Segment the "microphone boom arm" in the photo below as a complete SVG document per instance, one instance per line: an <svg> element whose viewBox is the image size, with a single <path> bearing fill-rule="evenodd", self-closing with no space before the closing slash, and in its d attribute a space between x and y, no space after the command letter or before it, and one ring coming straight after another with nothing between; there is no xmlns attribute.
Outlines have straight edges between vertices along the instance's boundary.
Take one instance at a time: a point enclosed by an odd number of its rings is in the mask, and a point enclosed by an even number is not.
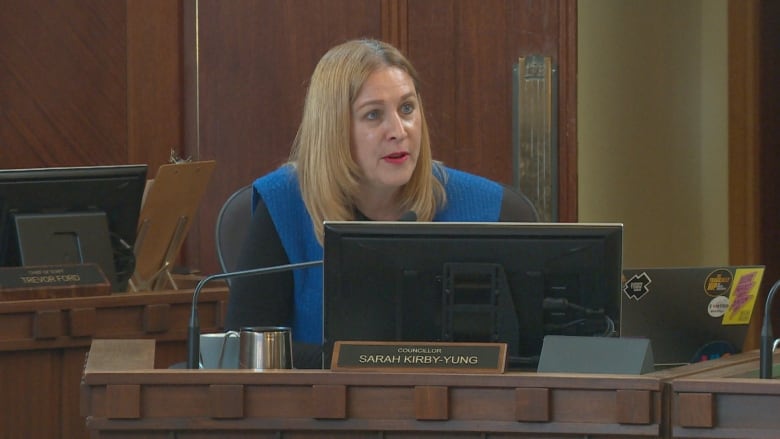
<svg viewBox="0 0 780 439"><path fill-rule="evenodd" d="M771 288L767 296L764 311L764 316L760 338L760 378L765 379L772 378L773 372L772 357L773 359L773 333L771 319L771 312L774 296L780 286L780 279Z"/></svg>

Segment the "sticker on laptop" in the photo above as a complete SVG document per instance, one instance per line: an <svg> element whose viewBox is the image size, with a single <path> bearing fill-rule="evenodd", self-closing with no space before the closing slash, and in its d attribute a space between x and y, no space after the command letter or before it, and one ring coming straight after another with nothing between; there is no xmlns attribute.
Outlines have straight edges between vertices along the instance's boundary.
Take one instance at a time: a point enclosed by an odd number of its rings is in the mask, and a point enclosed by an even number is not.
<svg viewBox="0 0 780 439"><path fill-rule="evenodd" d="M712 297L727 294L730 290L733 279L732 273L726 269L718 269L713 271L705 278L704 287L705 293Z"/></svg>
<svg viewBox="0 0 780 439"><path fill-rule="evenodd" d="M712 298L708 305L707 312L712 317L722 317L726 312L729 306L729 301L728 297L724 295L720 295Z"/></svg>
<svg viewBox="0 0 780 439"><path fill-rule="evenodd" d="M722 320L722 325L745 324L749 324L756 299L758 295L764 269L763 267L746 267L737 269L735 275L735 280L729 295L729 306Z"/></svg>
<svg viewBox="0 0 780 439"><path fill-rule="evenodd" d="M634 300L640 300L650 291L649 286L652 281L645 271L643 273L633 275L629 280L625 282L623 290L627 297Z"/></svg>

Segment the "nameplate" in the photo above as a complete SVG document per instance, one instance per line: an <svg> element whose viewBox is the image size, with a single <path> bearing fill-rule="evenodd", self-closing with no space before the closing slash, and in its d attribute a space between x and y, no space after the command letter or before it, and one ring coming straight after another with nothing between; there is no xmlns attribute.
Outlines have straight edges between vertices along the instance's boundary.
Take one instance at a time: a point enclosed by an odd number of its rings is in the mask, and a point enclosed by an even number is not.
<svg viewBox="0 0 780 439"><path fill-rule="evenodd" d="M19 300L89 296L110 294L110 284L97 264L74 264L73 265L0 267L0 300Z"/></svg>
<svg viewBox="0 0 780 439"><path fill-rule="evenodd" d="M331 371L375 371L398 372L504 373L506 361L506 343L419 342L335 341L331 364Z"/></svg>

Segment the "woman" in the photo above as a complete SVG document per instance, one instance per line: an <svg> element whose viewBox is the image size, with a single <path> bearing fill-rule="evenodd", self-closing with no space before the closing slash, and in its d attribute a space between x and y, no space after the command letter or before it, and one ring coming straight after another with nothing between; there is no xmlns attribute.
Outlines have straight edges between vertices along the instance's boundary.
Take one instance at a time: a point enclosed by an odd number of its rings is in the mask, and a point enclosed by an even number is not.
<svg viewBox="0 0 780 439"><path fill-rule="evenodd" d="M536 214L523 196L489 180L445 167L432 159L428 128L424 115L417 73L408 60L393 46L374 40L354 40L332 48L321 58L312 75L304 106L302 120L287 164L253 182L253 221L236 268L244 269L310 261L322 259L323 220L373 220L394 221L412 215L419 221L536 221ZM232 283L226 325L229 329L250 325L291 325L294 340L316 346L322 342L322 269L318 267L259 277L237 279Z"/></svg>

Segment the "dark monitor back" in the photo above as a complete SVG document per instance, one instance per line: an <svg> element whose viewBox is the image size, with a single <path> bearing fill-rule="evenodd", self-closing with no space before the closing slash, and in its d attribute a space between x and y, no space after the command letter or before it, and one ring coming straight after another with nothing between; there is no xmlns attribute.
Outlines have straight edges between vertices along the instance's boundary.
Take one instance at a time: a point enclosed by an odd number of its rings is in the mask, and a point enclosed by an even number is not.
<svg viewBox="0 0 780 439"><path fill-rule="evenodd" d="M359 222L325 222L324 292L324 321L325 361L329 362L334 341L342 340L417 341L464 341L507 342L510 362L522 367L537 364L544 335L615 335L620 307L620 279L622 256L622 226L618 224Z"/></svg>
<svg viewBox="0 0 780 439"><path fill-rule="evenodd" d="M0 266L30 265L23 258L25 251L32 250L29 246L22 249L16 224L18 217L50 218L40 223L43 231L59 229L64 217L71 215L80 218L86 228L93 223L90 215L95 213L104 215L108 230L108 235L116 276L106 273L115 291L124 291L133 269L132 245L134 244L143 193L146 183L147 165L111 165L107 166L63 167L0 170ZM97 259L86 261L100 263ZM64 242L54 239L59 245ZM62 259L62 264L70 262ZM46 244L30 243L39 246Z"/></svg>

